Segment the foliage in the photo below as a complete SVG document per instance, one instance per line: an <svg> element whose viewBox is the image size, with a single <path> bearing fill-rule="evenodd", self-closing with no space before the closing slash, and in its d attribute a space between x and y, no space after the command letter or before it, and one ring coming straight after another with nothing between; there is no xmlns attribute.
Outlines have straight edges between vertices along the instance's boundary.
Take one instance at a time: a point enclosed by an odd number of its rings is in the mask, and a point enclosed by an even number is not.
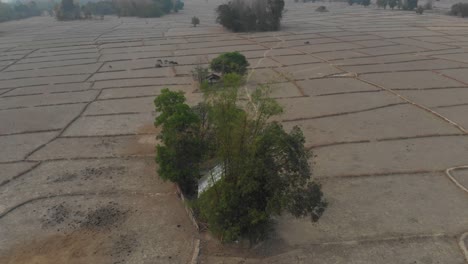
<svg viewBox="0 0 468 264"><path fill-rule="evenodd" d="M433 8L433 2L431 1L427 1L424 5L424 7L423 5L424 10L432 10Z"/></svg>
<svg viewBox="0 0 468 264"><path fill-rule="evenodd" d="M160 0L161 6L162 11L165 13L170 13L171 9L172 10L174 6L172 0Z"/></svg>
<svg viewBox="0 0 468 264"><path fill-rule="evenodd" d="M116 14L116 11L114 3L110 1L100 1L98 2L89 2L85 5L86 9L94 15L101 16L107 15Z"/></svg>
<svg viewBox="0 0 468 264"><path fill-rule="evenodd" d="M125 16L148 17L159 17L164 14L161 3L156 1L144 1L122 0L118 0L114 3L118 16Z"/></svg>
<svg viewBox="0 0 468 264"><path fill-rule="evenodd" d="M392 10L397 6L398 2L397 0L388 0L388 4L389 6Z"/></svg>
<svg viewBox="0 0 468 264"><path fill-rule="evenodd" d="M279 30L285 3L284 0L257 0L250 2L239 0L233 0L225 4L218 6L216 10L217 14L217 22L229 29L235 32L258 31L270 31Z"/></svg>
<svg viewBox="0 0 468 264"><path fill-rule="evenodd" d="M451 9L450 14L455 16L466 17L468 16L468 3L459 3L452 5Z"/></svg>
<svg viewBox="0 0 468 264"><path fill-rule="evenodd" d="M421 6L418 6L415 11L416 13L421 15L422 13L423 15L424 10L425 9Z"/></svg>
<svg viewBox="0 0 468 264"><path fill-rule="evenodd" d="M411 11L418 7L418 0L406 0L403 4L402 6L403 10L409 10Z"/></svg>
<svg viewBox="0 0 468 264"><path fill-rule="evenodd" d="M348 4L350 5L355 4L362 5L362 0L348 0Z"/></svg>
<svg viewBox="0 0 468 264"><path fill-rule="evenodd" d="M199 166L202 156L203 150L202 143L203 137L200 136L201 127L201 121L199 117L185 102L185 98L182 92L172 92L167 89L163 89L160 95L156 98L154 102L156 110L159 114L155 121L155 126L162 127L160 135L158 137L163 144L158 144L156 148L156 161L159 165L158 172L160 177L165 180L169 180L178 184L186 194L191 195L195 193L197 181L199 177Z"/></svg>
<svg viewBox="0 0 468 264"><path fill-rule="evenodd" d="M80 19L81 17L81 9L79 5L75 4L73 0L61 0L60 4L56 6L55 11L57 20L71 20Z"/></svg>
<svg viewBox="0 0 468 264"><path fill-rule="evenodd" d="M192 71L192 76L195 81L200 85L204 83L209 74L209 69L200 65L197 65Z"/></svg>
<svg viewBox="0 0 468 264"><path fill-rule="evenodd" d="M35 1L29 2L18 2L15 4L4 3L0 2L0 22L16 19L22 19L35 16L39 16L44 9L43 8L39 8Z"/></svg>
<svg viewBox="0 0 468 264"><path fill-rule="evenodd" d="M14 15L13 10L10 5L6 3L0 2L0 22L8 21L9 20L14 19Z"/></svg>
<svg viewBox="0 0 468 264"><path fill-rule="evenodd" d="M180 1L181 0L176 0L175 4L174 5L174 12L178 12L178 11L183 9L184 5L184 2Z"/></svg>
<svg viewBox="0 0 468 264"><path fill-rule="evenodd" d="M163 179L178 183L184 191L194 198L196 191L196 184L200 177L201 168L211 168L215 166L221 166L223 172L221 178L209 188L198 194L198 198L192 203L198 216L207 223L211 231L227 242L246 237L252 242L265 238L271 227L272 217L286 211L297 217L310 216L312 221L317 221L327 206L320 185L310 180L311 171L309 163L310 151L304 147L305 139L300 128L294 127L288 134L279 122L271 121L272 117L282 113L282 109L277 102L269 97L269 89L262 86L247 96L248 101L238 99L247 97L240 95L241 87L245 81L243 76L236 73L240 66L231 71L225 71L220 82L213 85L201 85L205 98L204 102L192 108L185 104L185 98L182 92L172 92L165 88L155 100L156 110L159 114L154 125L162 128L159 138L161 142L156 149L156 160L159 165L158 172ZM231 67L230 63L246 62L245 57L238 53L226 53L220 60ZM207 74L206 69L200 66L196 72L198 76Z"/></svg>
<svg viewBox="0 0 468 264"><path fill-rule="evenodd" d="M220 236L223 241L234 241L242 237L247 237L253 242L263 239L270 228L271 216L280 214L284 211L288 211L298 217L310 215L314 221L318 220L326 206L320 186L316 183L308 181L311 173L308 161L310 154L304 147L305 140L301 130L297 127L293 128L291 132L287 133L279 122L270 122L270 118L281 113L282 109L276 101L268 97L268 91L265 87L257 89L251 96L251 100L243 107L238 103L240 78L237 74L228 74L223 77L223 86L205 92L208 98L209 118L212 125L216 149L216 159L223 165L224 173L222 178L212 187L202 193L196 203L199 214L208 224L212 232Z"/></svg>
<svg viewBox="0 0 468 264"><path fill-rule="evenodd" d="M63 3L57 6L55 11L58 20L69 20L87 18L91 18L91 15L101 16L115 14L122 16L151 17L159 17L172 11L177 12L181 9L183 9L184 3L178 0L173 4L173 0L150 0L146 1L140 0L120 0L89 2L85 5L81 7L77 4L74 4L72 0L62 0Z"/></svg>
<svg viewBox="0 0 468 264"><path fill-rule="evenodd" d="M249 64L245 56L238 52L228 52L220 55L211 61L210 68L214 71L219 72L223 74L232 73L236 73L240 75L244 75L247 71Z"/></svg>
<svg viewBox="0 0 468 264"><path fill-rule="evenodd" d="M381 8L387 9L386 8L388 4L388 0L377 0L377 2L376 2L378 7Z"/></svg>
<svg viewBox="0 0 468 264"><path fill-rule="evenodd" d="M399 10L402 9L403 4L402 0L397 0L397 6Z"/></svg>
<svg viewBox="0 0 468 264"><path fill-rule="evenodd" d="M371 2L371 0L362 0L361 3L363 6L369 6Z"/></svg>
<svg viewBox="0 0 468 264"><path fill-rule="evenodd" d="M200 21L198 17L194 16L193 18L192 16L191 22L195 28L199 23L200 25Z"/></svg>
<svg viewBox="0 0 468 264"><path fill-rule="evenodd" d="M90 19L92 16L92 12L89 6L87 5L83 5L85 6L81 6L81 13L83 14L85 19Z"/></svg>
<svg viewBox="0 0 468 264"><path fill-rule="evenodd" d="M418 0L407 0L408 8L409 10L413 10L418 7Z"/></svg>

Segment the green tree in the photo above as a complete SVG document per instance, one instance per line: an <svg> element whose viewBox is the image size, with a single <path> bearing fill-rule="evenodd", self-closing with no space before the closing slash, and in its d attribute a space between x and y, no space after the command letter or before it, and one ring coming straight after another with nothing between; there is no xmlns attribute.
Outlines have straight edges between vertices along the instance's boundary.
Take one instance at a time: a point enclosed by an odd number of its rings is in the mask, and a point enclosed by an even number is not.
<svg viewBox="0 0 468 264"><path fill-rule="evenodd" d="M371 1L369 0L362 0L361 3L362 5L367 7L368 6L369 6Z"/></svg>
<svg viewBox="0 0 468 264"><path fill-rule="evenodd" d="M192 16L191 22L195 28L199 23L200 25L200 21L198 17L194 16L193 18Z"/></svg>
<svg viewBox="0 0 468 264"><path fill-rule="evenodd" d="M311 171L308 161L310 153L304 146L305 140L301 130L297 127L293 128L291 132L287 133L280 123L270 121L271 117L281 113L282 109L276 101L268 97L268 90L260 87L250 96L251 100L242 107L238 100L241 77L236 74L228 74L223 77L223 86L206 92L209 108L209 118L212 125L216 149L216 159L223 169L223 177L210 188L201 194L197 202L197 208L201 216L208 224L211 231L220 236L223 241L233 241L245 236L253 242L265 237L270 228L271 216L280 214L284 211L288 211L297 217L309 215L315 222L320 217L326 206L320 185L310 180Z"/></svg>
<svg viewBox="0 0 468 264"><path fill-rule="evenodd" d="M158 172L160 177L165 180L169 180L178 184L186 194L191 195L195 193L197 181L200 175L199 170L199 166L202 156L203 151L200 130L201 121L199 117L185 102L185 98L182 92L172 92L167 89L163 89L160 95L156 98L154 102L156 110L159 114L155 121L155 127L162 127L160 135L158 137L163 144L158 144L156 148L156 161L159 165Z"/></svg>
<svg viewBox="0 0 468 264"><path fill-rule="evenodd" d="M240 75L244 75L247 71L249 64L245 56L238 52L228 52L220 55L216 58L212 60L210 64L210 68L214 71L219 72L223 74L232 73L236 73Z"/></svg>
<svg viewBox="0 0 468 264"><path fill-rule="evenodd" d="M388 4L391 9L393 10L397 5L397 0L388 0Z"/></svg>

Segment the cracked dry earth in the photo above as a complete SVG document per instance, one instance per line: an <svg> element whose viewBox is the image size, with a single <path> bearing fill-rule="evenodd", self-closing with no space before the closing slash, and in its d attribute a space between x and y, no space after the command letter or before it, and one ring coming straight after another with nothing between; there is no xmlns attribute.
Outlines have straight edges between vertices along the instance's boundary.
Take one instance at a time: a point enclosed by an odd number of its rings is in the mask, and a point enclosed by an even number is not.
<svg viewBox="0 0 468 264"><path fill-rule="evenodd" d="M156 174L153 160L155 140L153 98L165 87L185 91L191 105L201 100L201 96L192 85L190 70L225 51L240 51L247 56L252 67L248 87L268 83L286 111L281 118L286 128L300 125L313 152L314 177L322 183L330 207L315 225L307 219L295 219L287 215L278 218L272 238L250 250L222 246L203 235L200 262L205 263L276 263L467 264L468 199L468 20L429 13L419 16L413 13L327 3L329 13L313 12L318 5L287 2L282 31L277 32L242 34L229 33L216 24L213 9L221 2L186 0L184 11L161 18L149 19L107 17L102 21L58 22L47 16L0 24L0 263L16 264L109 263L189 263L197 236L172 185L161 181ZM201 26L190 28L190 17L200 16ZM164 67L155 67L159 58Z"/></svg>

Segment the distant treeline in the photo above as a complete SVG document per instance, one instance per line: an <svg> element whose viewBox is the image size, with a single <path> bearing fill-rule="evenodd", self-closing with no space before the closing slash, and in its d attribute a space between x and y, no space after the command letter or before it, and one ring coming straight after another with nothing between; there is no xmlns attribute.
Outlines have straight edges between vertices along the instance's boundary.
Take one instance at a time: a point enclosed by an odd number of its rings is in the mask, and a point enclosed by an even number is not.
<svg viewBox="0 0 468 264"><path fill-rule="evenodd" d="M224 26L226 28L235 32L264 31L275 31L280 29L280 22L282 18L285 3L284 0L257 0L253 1L243 0L232 0L224 4L219 5L216 10L217 14L217 22Z"/></svg>
<svg viewBox="0 0 468 264"><path fill-rule="evenodd" d="M115 0L109 1L89 2L84 5L80 5L72 0L62 0L55 8L55 15L58 20L65 20L88 19L94 16L98 16L102 17L105 15L131 16L142 17L158 17L171 12L177 12L181 9L183 9L184 3L179 0L174 1L172 0Z"/></svg>
<svg viewBox="0 0 468 264"><path fill-rule="evenodd" d="M32 1L27 3L17 2L13 4L0 2L0 22L11 20L20 19L41 15L43 11L47 10L47 7L38 5L35 1Z"/></svg>

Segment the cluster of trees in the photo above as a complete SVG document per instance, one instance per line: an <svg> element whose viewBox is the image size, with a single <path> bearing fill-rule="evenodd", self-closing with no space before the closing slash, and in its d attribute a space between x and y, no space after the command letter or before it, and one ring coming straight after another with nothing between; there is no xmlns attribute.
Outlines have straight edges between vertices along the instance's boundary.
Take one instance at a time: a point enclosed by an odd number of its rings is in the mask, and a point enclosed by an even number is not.
<svg viewBox="0 0 468 264"><path fill-rule="evenodd" d="M370 0L348 0L348 4L351 5L356 4L365 6L369 6L371 2Z"/></svg>
<svg viewBox="0 0 468 264"><path fill-rule="evenodd" d="M418 7L418 0L377 0L376 3L379 8L383 8L386 9L388 5L393 11L395 7L399 9L408 10L413 10ZM370 0L348 0L349 5L357 4L365 6L369 6L371 2Z"/></svg>
<svg viewBox="0 0 468 264"><path fill-rule="evenodd" d="M21 19L30 17L35 16L39 16L45 9L40 8L35 1L32 1L27 3L17 2L16 4L12 4L0 2L0 22L17 19Z"/></svg>
<svg viewBox="0 0 468 264"><path fill-rule="evenodd" d="M177 12L182 9L183 9L184 3L179 0L174 2L171 0L117 0L107 1L89 2L82 6L72 0L62 0L60 4L56 6L55 13L58 20L65 20L86 19L90 18L94 15L103 17L105 15L115 14L121 16L152 17L159 17L172 11Z"/></svg>
<svg viewBox="0 0 468 264"><path fill-rule="evenodd" d="M79 5L80 4L75 4L73 0L62 0L60 4L56 5L55 10L54 9L57 20L69 20L80 19L81 17L81 9Z"/></svg>
<svg viewBox="0 0 468 264"><path fill-rule="evenodd" d="M116 10L113 2L109 1L100 1L96 2L89 2L85 4L87 5L82 6L82 8L85 18L91 18L92 15L99 16L103 17L101 16L116 14Z"/></svg>
<svg viewBox="0 0 468 264"><path fill-rule="evenodd" d="M141 0L137 1L133 0L114 0L116 8L117 14L120 16L125 16L148 17L159 17L165 14L172 12L177 12L184 8L184 4L181 0L176 1L168 0Z"/></svg>
<svg viewBox="0 0 468 264"><path fill-rule="evenodd" d="M225 242L234 241L240 238L247 238L254 242L265 237L271 227L271 217L287 211L297 217L310 216L313 221L317 221L324 211L327 205L319 184L310 180L311 172L309 161L310 153L304 146L305 140L302 132L297 126L287 133L279 122L271 121L272 117L282 113L282 109L276 101L268 96L268 89L262 86L247 96L249 100L240 101L239 98L246 98L246 94L242 94L247 64L244 55L237 53L228 53L212 61L211 68L223 74L220 82L213 84L203 83L201 87L206 99L194 107L187 106L183 92L175 92L165 89L155 100L156 110L159 114L154 124L162 128L159 137L162 143L156 147L156 160L159 165L158 172L161 178L177 183L188 196L194 198L192 203L199 218L208 224L210 230ZM216 181L212 179L212 186L199 193L197 184L204 169L214 168L220 168L222 176Z"/></svg>
<svg viewBox="0 0 468 264"><path fill-rule="evenodd" d="M233 0L225 4L218 6L216 10L217 14L217 22L228 29L237 32L260 31L274 31L280 29L280 22L282 18L285 3L284 0L257 0L253 1L239 0Z"/></svg>
<svg viewBox="0 0 468 264"><path fill-rule="evenodd" d="M468 16L468 3L459 3L452 5L451 9L450 14L455 16L466 17Z"/></svg>

